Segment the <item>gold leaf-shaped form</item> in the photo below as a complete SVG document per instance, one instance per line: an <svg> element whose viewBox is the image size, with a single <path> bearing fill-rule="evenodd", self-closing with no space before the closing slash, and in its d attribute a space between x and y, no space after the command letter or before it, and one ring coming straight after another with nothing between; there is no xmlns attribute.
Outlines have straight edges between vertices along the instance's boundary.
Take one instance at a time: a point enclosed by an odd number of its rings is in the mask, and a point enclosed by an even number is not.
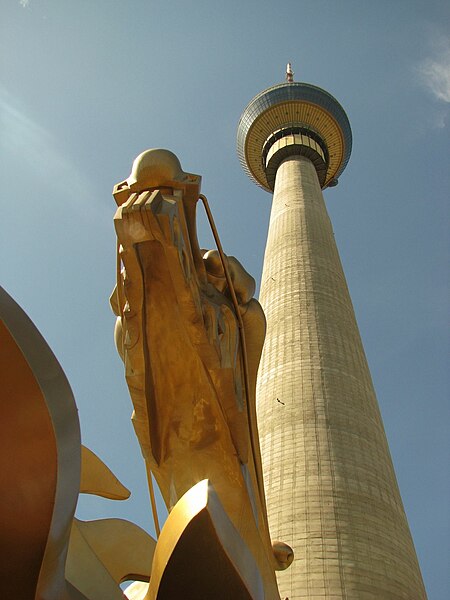
<svg viewBox="0 0 450 600"><path fill-rule="evenodd" d="M130 497L130 492L117 478L99 457L93 452L86 447L82 445L81 460L81 470L80 493L92 494L114 500L124 500Z"/></svg>
<svg viewBox="0 0 450 600"><path fill-rule="evenodd" d="M148 581L150 573L156 541L140 527L128 521L120 519L104 519L86 522L74 519L72 528L66 565L66 578L70 583L91 600L119 599L123 600L123 596L118 584L127 580L134 580Z"/></svg>

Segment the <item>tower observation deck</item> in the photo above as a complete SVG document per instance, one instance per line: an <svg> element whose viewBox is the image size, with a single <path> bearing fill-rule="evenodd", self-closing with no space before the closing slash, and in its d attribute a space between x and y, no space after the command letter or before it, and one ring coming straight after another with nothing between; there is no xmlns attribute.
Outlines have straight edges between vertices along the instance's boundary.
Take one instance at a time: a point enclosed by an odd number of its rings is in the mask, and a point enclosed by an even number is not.
<svg viewBox="0 0 450 600"><path fill-rule="evenodd" d="M276 171L282 160L288 156L297 155L304 155L314 163L322 189L336 184L337 180L347 165L351 153L352 137L349 121L341 105L329 94L320 88L306 83L294 82L276 85L260 93L248 104L241 117L238 128L237 145L238 156L245 171L257 184L267 191L273 191Z"/></svg>
<svg viewBox="0 0 450 600"><path fill-rule="evenodd" d="M237 137L237 151L245 172L263 189L274 193L259 297L267 318L267 333L258 375L257 410L271 538L285 541L295 550L295 560L290 568L280 573L278 581L281 598L366 600L371 599L395 600L406 599L423 600L426 596L415 551L405 515L372 382L322 191L336 184L349 159L352 145L351 127L343 108L329 93L313 85L294 81L288 64L288 82L270 87L251 100L240 118Z"/></svg>

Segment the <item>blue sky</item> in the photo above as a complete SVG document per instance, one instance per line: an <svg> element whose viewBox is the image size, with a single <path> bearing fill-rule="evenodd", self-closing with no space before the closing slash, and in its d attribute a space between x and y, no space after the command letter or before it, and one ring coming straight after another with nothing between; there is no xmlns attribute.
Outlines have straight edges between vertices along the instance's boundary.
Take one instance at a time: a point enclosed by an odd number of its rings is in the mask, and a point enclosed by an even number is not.
<svg viewBox="0 0 450 600"><path fill-rule="evenodd" d="M110 193L114 184L128 176L133 158L147 147L166 147L177 154L185 170L203 175L203 191L210 200L225 251L238 257L252 274L259 280L271 200L243 174L235 153L236 126L244 106L261 90L283 80L286 61L292 61L296 80L311 82L331 92L345 108L354 132L353 154L338 187L324 192L373 377L404 502L430 600L439 600L450 595L448 572L450 525L448 366L449 253L448 230L450 95L450 5L445 1L379 0L304 1L170 0L115 2L103 0L3 0L0 30L1 274L1 283L28 313L54 350L68 377L78 403L83 442L102 457L134 494L126 503L82 497L77 513L83 519L124 516L153 531L144 471L130 422L131 404L112 339L114 320L107 301L115 280L114 202ZM199 233L204 246L212 245L203 219Z"/></svg>

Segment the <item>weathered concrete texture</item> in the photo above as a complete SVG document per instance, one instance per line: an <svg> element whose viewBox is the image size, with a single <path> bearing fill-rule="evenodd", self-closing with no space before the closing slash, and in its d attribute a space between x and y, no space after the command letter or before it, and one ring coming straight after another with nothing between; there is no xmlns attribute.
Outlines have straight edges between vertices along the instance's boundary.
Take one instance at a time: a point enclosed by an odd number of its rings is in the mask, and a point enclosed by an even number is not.
<svg viewBox="0 0 450 600"><path fill-rule="evenodd" d="M425 599L426 595L396 480L378 407L332 229L314 167L306 157L294 156L282 162L277 173L264 265L260 300L266 313L268 328L259 375L257 396L259 425L270 526L273 539L283 540L295 549L295 561L291 567L279 575L280 598L375 599Z"/></svg>

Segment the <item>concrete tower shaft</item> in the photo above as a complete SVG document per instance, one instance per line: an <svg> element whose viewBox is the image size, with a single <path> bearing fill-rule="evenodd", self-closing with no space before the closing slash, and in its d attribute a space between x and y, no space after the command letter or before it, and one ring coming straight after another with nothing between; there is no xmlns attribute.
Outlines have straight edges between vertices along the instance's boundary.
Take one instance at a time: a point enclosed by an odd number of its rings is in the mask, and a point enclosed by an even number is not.
<svg viewBox="0 0 450 600"><path fill-rule="evenodd" d="M403 508L371 379L340 260L314 165L306 156L291 156L283 160L277 171L270 223L263 270L260 300L267 316L267 335L259 372L257 394L258 418L271 537L287 542L295 550L295 560L290 569L279 574L280 597L299 598L393 599L426 597L411 537Z"/></svg>
<svg viewBox="0 0 450 600"><path fill-rule="evenodd" d="M278 575L281 598L366 600L378 598L424 600L426 595L400 495L370 375L332 229L321 190L335 184L350 158L352 139L350 125L341 105L325 91L305 83L288 83L272 87L256 96L243 112L238 129L238 154L246 172L260 186L274 194L259 298L267 317L267 334L258 376L257 410L271 538L282 540L295 549L294 565Z"/></svg>

